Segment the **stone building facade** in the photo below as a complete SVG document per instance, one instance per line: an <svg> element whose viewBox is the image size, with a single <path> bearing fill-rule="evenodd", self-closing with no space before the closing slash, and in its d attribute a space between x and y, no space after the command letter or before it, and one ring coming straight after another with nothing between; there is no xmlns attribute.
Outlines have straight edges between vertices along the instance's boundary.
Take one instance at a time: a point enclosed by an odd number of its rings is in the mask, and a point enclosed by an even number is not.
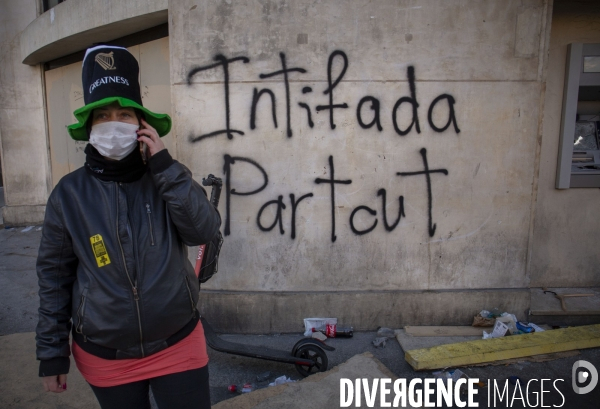
<svg viewBox="0 0 600 409"><path fill-rule="evenodd" d="M295 331L302 327L302 317L333 316L360 329L411 324L467 324L480 309L498 307L525 319L533 287L600 287L600 192L591 166L588 187L557 186L560 156L575 134L563 131L569 44L600 44L600 6L591 1L513 0L478 1L474 0L291 1L171 0L66 0L46 12L38 0L5 0L1 7L0 134L5 197L4 225L41 223L48 194L62 176L84 164L83 143L70 141L64 127L74 121L72 111L82 105L80 75L82 52L96 42L126 45L139 60L144 104L154 111L171 113L175 126L165 140L172 155L189 167L198 181L211 172L225 180L220 208L225 238L218 274L203 287L201 309L220 330L255 332ZM577 119L594 123L600 111L600 93L593 85L578 94Z"/></svg>

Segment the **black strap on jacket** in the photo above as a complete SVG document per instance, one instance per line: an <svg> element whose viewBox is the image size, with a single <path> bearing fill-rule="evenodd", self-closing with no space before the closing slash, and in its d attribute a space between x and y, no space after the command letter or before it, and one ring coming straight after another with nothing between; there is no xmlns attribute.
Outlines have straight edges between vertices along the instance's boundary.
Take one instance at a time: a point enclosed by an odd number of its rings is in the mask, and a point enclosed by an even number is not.
<svg viewBox="0 0 600 409"><path fill-rule="evenodd" d="M118 355L118 350L98 345L93 343L89 339L85 340L83 335L76 332L74 326L72 331L73 339L82 350L98 357L109 360L116 360ZM188 336L196 327L199 321L200 314L197 310L194 318L180 330L168 338L166 342L167 347L174 345ZM129 359L128 357L123 359Z"/></svg>

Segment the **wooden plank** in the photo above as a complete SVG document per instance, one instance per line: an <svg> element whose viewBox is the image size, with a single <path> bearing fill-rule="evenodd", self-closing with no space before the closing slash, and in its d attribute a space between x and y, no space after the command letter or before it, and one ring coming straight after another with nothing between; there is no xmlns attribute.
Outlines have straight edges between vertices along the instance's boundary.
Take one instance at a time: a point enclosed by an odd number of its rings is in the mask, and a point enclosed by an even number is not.
<svg viewBox="0 0 600 409"><path fill-rule="evenodd" d="M600 310L592 310L584 311L586 310L573 311L551 310L531 310L530 313L531 315L540 316L551 316L555 315L560 316L581 316L596 315L600 315Z"/></svg>
<svg viewBox="0 0 600 409"><path fill-rule="evenodd" d="M404 329L407 334L417 337L433 337L456 336L482 336L484 330L490 331L491 327L454 326L405 326Z"/></svg>
<svg viewBox="0 0 600 409"><path fill-rule="evenodd" d="M548 354L535 355L527 357L516 358L478 364L474 364L471 366L486 366L490 365L494 366L514 364L522 362L530 362L539 363L569 357L576 356L580 354L580 350L574 350L570 351L567 351Z"/></svg>
<svg viewBox="0 0 600 409"><path fill-rule="evenodd" d="M600 324L554 330L492 339L471 341L445 345L429 348L405 351L405 360L416 370L427 370L478 364L482 363L536 355L553 353L587 348L600 347Z"/></svg>

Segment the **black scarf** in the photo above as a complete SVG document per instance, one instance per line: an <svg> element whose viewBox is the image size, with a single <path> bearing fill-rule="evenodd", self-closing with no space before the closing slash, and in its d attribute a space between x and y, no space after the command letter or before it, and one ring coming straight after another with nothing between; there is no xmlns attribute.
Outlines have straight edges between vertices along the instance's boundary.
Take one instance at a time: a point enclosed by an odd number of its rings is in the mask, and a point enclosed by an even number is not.
<svg viewBox="0 0 600 409"><path fill-rule="evenodd" d="M138 180L147 172L147 166L143 160L138 146L126 157L118 161L110 160L104 157L89 143L84 150L86 154L85 170L90 174L99 179L105 181L110 181L130 183Z"/></svg>

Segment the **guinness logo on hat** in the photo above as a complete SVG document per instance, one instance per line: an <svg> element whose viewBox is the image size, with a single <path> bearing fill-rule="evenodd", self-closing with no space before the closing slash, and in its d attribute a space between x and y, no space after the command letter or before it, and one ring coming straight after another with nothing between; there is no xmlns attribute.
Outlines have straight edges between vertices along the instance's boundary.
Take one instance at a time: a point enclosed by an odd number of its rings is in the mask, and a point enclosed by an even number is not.
<svg viewBox="0 0 600 409"><path fill-rule="evenodd" d="M117 68L115 67L114 66L114 59L113 54L115 54L111 51L110 53L100 53L96 55L95 60L100 66L106 70L113 70Z"/></svg>
<svg viewBox="0 0 600 409"><path fill-rule="evenodd" d="M138 78L139 76L139 66L137 61L133 55L125 48L114 46L98 46L87 50L83 63L82 70L82 80L84 91L84 102L88 104L98 101L108 97L120 97L128 99L142 105L141 95ZM116 60L119 64L114 64Z"/></svg>

